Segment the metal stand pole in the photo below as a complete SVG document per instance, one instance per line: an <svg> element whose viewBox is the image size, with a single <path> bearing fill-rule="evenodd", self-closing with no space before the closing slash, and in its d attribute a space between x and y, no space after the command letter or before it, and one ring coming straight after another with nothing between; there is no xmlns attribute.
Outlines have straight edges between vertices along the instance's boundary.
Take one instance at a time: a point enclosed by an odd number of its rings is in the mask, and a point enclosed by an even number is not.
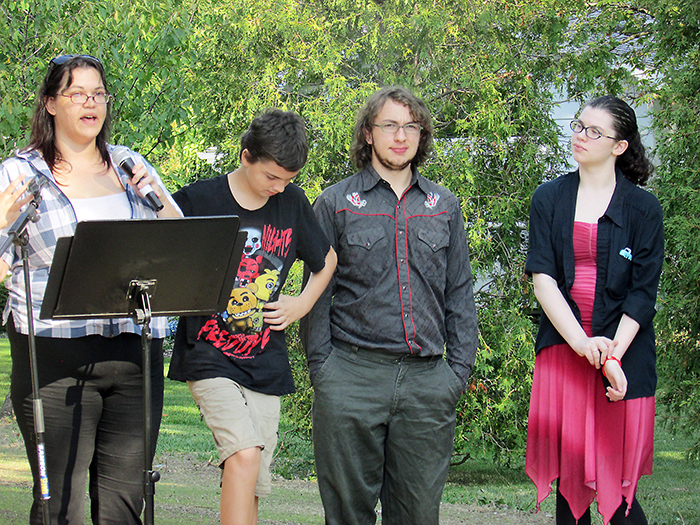
<svg viewBox="0 0 700 525"><path fill-rule="evenodd" d="M160 478L159 472L152 470L152 458L151 454L152 444L151 434L152 430L151 365L151 349L152 335L150 327L151 316L150 297L149 293L155 286L155 281L131 281L129 289L129 297L136 300L141 307L135 310L135 323L143 325L142 332L142 351L143 395L144 417L143 423L144 433L144 462L143 477L145 506L144 511L144 525L154 525L154 504L155 484Z"/></svg>
<svg viewBox="0 0 700 525"><path fill-rule="evenodd" d="M29 222L36 222L40 220L37 210L42 200L40 193L47 181L42 177L34 177L26 191L34 197L8 230L8 237L0 249L0 255L5 253L11 243L20 247L24 278L28 326L28 341L32 390L33 415L41 498L42 517L44 525L50 525L50 518L48 501L50 497L48 478L46 468L45 444L44 439L45 427L43 407L39 391L40 385L38 375L38 371L32 306L28 248L29 238L26 229Z"/></svg>
<svg viewBox="0 0 700 525"><path fill-rule="evenodd" d="M26 303L27 301L28 337L32 391L34 426L41 493L41 504L43 521L44 525L50 525L49 507L48 502L50 498L48 479L46 469L44 434L45 432L43 405L39 392L40 385L39 381L32 308L28 253L28 237L25 231L20 234L16 243L20 246L24 272Z"/></svg>

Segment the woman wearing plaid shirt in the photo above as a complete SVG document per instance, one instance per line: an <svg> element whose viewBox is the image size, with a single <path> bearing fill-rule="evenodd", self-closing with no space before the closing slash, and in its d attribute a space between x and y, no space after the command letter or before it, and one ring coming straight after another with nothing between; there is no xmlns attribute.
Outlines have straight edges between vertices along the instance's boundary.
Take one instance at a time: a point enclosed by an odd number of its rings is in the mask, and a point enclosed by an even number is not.
<svg viewBox="0 0 700 525"><path fill-rule="evenodd" d="M110 117L108 92L103 66L97 58L84 55L63 55L52 60L38 94L29 146L0 165L0 212L9 209L0 222L8 222L27 198L13 202L13 197L24 189L23 178L33 176L46 179L39 211L40 221L28 224L30 273L40 392L44 408L46 467L51 498L48 503L52 523L83 523L84 503L88 471L93 523L139 523L142 508L143 418L140 328L130 318L69 321L39 320L39 313L57 238L72 235L79 220L172 217L181 216L178 206L170 199L153 167L139 156L132 179L110 161L112 146L107 143ZM6 284L9 294L4 316L11 345L12 363L11 396L18 423L23 435L34 480L34 499L29 522L42 523L39 477L33 419L24 274L18 247L11 248L0 259L0 275L11 272ZM163 365L161 348L167 325L164 319L154 319L152 353L154 449L162 409ZM164 203L164 208L157 213L138 189L149 183ZM0 231L0 242L7 240L7 228Z"/></svg>

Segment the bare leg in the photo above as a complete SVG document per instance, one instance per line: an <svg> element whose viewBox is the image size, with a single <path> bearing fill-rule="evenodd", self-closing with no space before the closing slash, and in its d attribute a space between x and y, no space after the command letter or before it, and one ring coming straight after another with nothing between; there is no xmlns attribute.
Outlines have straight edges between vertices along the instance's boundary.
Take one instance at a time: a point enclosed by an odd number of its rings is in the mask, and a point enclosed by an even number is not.
<svg viewBox="0 0 700 525"><path fill-rule="evenodd" d="M260 466L261 448L253 447L238 452L231 456L225 461L221 492L221 525L253 525L257 524L258 506L258 499L255 495L255 488Z"/></svg>

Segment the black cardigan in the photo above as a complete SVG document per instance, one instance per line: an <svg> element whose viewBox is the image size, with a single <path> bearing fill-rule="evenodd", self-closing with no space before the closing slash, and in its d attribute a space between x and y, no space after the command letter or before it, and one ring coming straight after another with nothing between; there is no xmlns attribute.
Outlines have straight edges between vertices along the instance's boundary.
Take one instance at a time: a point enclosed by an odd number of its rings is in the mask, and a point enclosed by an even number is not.
<svg viewBox="0 0 700 525"><path fill-rule="evenodd" d="M613 339L622 315L626 314L639 323L640 329L622 359L622 366L628 380L626 399L654 396L657 381L656 370L655 336L652 321L655 314L656 295L664 254L664 240L661 208L655 196L632 183L618 171L616 175L616 187L607 210L598 222L597 255L597 272L592 323L593 333ZM525 270L527 274L544 273L554 278L577 319L581 321L580 310L569 294L574 280L573 224L579 180L578 170L541 185L533 194L530 210L529 248ZM536 342L536 352L544 347L565 342L546 315L542 315Z"/></svg>

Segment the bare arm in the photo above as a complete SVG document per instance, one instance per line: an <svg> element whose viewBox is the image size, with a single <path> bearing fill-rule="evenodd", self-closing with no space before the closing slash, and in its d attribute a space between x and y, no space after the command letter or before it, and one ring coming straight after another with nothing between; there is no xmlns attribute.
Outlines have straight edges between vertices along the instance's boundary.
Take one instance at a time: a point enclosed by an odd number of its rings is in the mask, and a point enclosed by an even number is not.
<svg viewBox="0 0 700 525"><path fill-rule="evenodd" d="M611 385L607 389L607 395L610 400L617 401L623 399L627 391L628 382L619 362L614 359L608 359L605 363L604 368L604 372ZM623 314L618 326L615 336L615 341L616 345L612 354L616 358L621 360L633 340L639 331L640 326L637 322L627 315Z"/></svg>
<svg viewBox="0 0 700 525"><path fill-rule="evenodd" d="M535 273L533 279L535 294L548 318L559 333L577 354L587 359L589 363L599 369L608 357L612 354L615 347L615 342L604 336L588 337L576 318L553 278L547 274Z"/></svg>
<svg viewBox="0 0 700 525"><path fill-rule="evenodd" d="M295 297L281 294L277 301L267 303L263 312L264 319L270 326L271 330L281 331L295 321L301 318L308 313L325 289L334 273L337 262L337 255L331 246L325 258L325 266L320 272L312 273L302 293Z"/></svg>

